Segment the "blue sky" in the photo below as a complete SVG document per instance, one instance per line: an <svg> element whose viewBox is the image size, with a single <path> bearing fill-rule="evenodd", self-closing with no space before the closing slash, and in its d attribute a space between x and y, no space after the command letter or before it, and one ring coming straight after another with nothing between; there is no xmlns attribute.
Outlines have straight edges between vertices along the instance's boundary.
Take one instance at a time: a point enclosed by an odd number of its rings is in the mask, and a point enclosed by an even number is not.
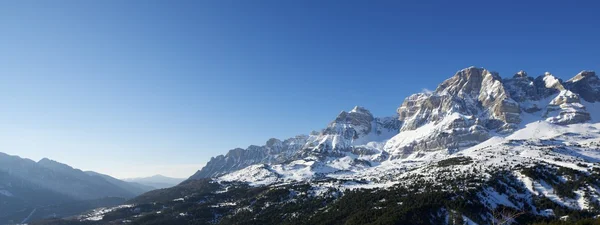
<svg viewBox="0 0 600 225"><path fill-rule="evenodd" d="M380 116L392 115L406 96L424 89L431 89L460 69L473 65L497 71L505 78L524 68L532 76L549 71L565 80L583 69L598 69L600 22L597 15L598 3L581 1L576 4L527 1L431 1L106 1L1 1L0 9L0 151L37 160L48 157L85 170L94 170L122 178L160 174L186 178L214 156L232 148L264 143L270 137L284 138L322 128L341 111L360 104Z"/></svg>

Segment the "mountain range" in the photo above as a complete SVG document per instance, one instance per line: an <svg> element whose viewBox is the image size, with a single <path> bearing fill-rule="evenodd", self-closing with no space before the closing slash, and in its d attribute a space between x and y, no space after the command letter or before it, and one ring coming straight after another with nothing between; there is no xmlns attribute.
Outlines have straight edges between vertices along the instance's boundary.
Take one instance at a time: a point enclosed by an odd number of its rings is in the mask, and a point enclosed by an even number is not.
<svg viewBox="0 0 600 225"><path fill-rule="evenodd" d="M156 188L133 182L127 182L102 174L90 171L82 171L61 163L45 158L37 162L27 159L0 153L0 224L12 222L25 222L41 218L70 216L93 208L118 204L122 203L126 200Z"/></svg>
<svg viewBox="0 0 600 225"><path fill-rule="evenodd" d="M591 219L600 214L600 80L594 71L583 71L565 82L548 72L532 78L524 70L504 79L497 73L483 68L469 67L457 72L432 91L410 95L400 103L395 115L377 117L359 105L348 111L341 111L323 130L282 140L268 139L265 144L233 149L226 154L213 157L206 165L187 180L172 188L150 191L128 201L123 205L95 210L69 221L87 224L110 224L128 222L136 224L498 224L515 223L522 224ZM65 221L45 221L46 225Z"/></svg>
<svg viewBox="0 0 600 225"><path fill-rule="evenodd" d="M173 178L160 175L155 175L149 177L131 178L123 179L124 181L136 183L148 186L153 187L153 189L159 189L172 187L177 185L186 179L177 178Z"/></svg>
<svg viewBox="0 0 600 225"><path fill-rule="evenodd" d="M482 68L470 67L459 71L453 76L442 83L432 92L414 94L406 98L397 110L397 115L379 118L375 117L366 109L358 106L347 112L343 111L321 132L314 132L308 135L300 135L285 140L269 139L264 146L250 146L245 149L238 148L231 150L226 154L211 158L207 165L190 178L195 179L215 177L253 165L262 164L277 164L309 157L318 161L326 157L340 158L351 154L353 159L359 159L374 164L395 159L417 158L426 153L450 149L458 149L476 145L494 136L509 134L534 121L543 121L551 124L564 125L588 122L598 122L600 118L600 107L594 103L600 102L600 81L593 71L583 71L565 83L548 72L535 78L528 76L526 72L520 71L510 78L504 79L494 72Z"/></svg>

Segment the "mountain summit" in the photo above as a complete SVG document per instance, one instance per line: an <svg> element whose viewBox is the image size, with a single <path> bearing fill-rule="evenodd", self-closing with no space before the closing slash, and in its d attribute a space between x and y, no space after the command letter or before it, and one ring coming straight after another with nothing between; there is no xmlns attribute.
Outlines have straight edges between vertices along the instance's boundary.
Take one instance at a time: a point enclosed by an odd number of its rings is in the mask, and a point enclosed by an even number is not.
<svg viewBox="0 0 600 225"><path fill-rule="evenodd" d="M476 145L496 135L504 135L509 134L533 121L542 120L552 124L566 125L598 120L588 112L587 105L596 110L594 103L600 100L600 81L593 71L583 71L565 83L548 72L535 78L530 76L523 70L517 72L510 78L504 79L497 73L483 68L469 67L456 72L452 77L442 82L433 92L418 93L407 97L397 110L397 115L388 117L375 117L365 108L356 106L349 111L342 111L323 130L306 135L301 135L281 141L277 139L270 139L264 146L252 146L230 150L227 154L212 158L202 170L198 171L191 179L215 177L256 164L276 164L308 157L319 161L331 157L343 157L349 154L373 164L391 159L404 158L418 158L422 153L449 149L454 150Z"/></svg>
<svg viewBox="0 0 600 225"><path fill-rule="evenodd" d="M309 135L299 135L282 141L274 138L269 139L264 146L250 146L245 149L238 148L230 150L227 154L211 158L207 165L189 179L196 179L213 177L244 168L251 165L267 163L272 164L282 163L294 159L299 159L310 156L319 157L330 155L340 155L340 152L351 152L355 150L361 154L367 154L376 158L381 156L382 152L373 146L381 146L383 142L397 133L401 122L395 117L374 117L368 109L356 105L351 111L343 111L325 128L318 132L313 132ZM388 157L384 154L383 158Z"/></svg>
<svg viewBox="0 0 600 225"><path fill-rule="evenodd" d="M388 117L375 117L367 109L357 106L348 111L342 111L321 131L282 140L271 138L264 145L230 150L227 154L214 157L200 170L187 180L172 188L148 192L130 201L108 217L107 222L114 223L133 220L172 223L198 222L229 224L491 224L513 223L526 224L543 221L591 218L600 213L600 86L595 72L583 71L565 82L548 72L535 77L522 70L505 79L497 73L483 68L470 67L458 71L431 92L417 93L406 97L397 109L396 114ZM80 217L85 220L104 216L99 213ZM143 212L136 213L132 205L144 206Z"/></svg>

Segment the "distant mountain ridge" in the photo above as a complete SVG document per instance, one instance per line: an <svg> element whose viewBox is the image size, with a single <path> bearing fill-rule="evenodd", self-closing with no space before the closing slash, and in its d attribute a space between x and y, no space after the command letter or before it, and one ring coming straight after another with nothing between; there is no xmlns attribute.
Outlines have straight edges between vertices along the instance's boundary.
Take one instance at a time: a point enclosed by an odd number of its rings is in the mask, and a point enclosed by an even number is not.
<svg viewBox="0 0 600 225"><path fill-rule="evenodd" d="M126 180L124 178L123 180L112 177L108 175L103 174L92 171L86 171L84 172L92 176L98 176L102 178L108 182L121 188L129 191L138 195L145 192L153 190L158 188L152 186L143 184L138 182Z"/></svg>
<svg viewBox="0 0 600 225"><path fill-rule="evenodd" d="M30 211L37 208L47 208L52 205L71 204L78 202L95 200L98 204L91 204L97 207L101 203L97 200L113 198L109 202L113 202L117 199L127 200L155 188L134 183L122 181L103 174L89 171L85 172L62 163L45 158L37 162L27 159L0 153L0 224L6 223L3 219L16 218L13 214L23 211ZM49 216L61 216L60 207L56 207L58 211L46 210L38 210L31 218L41 218ZM67 212L77 212L71 209ZM86 210L84 207L79 210Z"/></svg>
<svg viewBox="0 0 600 225"><path fill-rule="evenodd" d="M137 183L151 187L154 189L169 188L177 185L185 180L184 178L176 178L168 177L161 175L156 175L148 177L132 178L123 179L124 181Z"/></svg>

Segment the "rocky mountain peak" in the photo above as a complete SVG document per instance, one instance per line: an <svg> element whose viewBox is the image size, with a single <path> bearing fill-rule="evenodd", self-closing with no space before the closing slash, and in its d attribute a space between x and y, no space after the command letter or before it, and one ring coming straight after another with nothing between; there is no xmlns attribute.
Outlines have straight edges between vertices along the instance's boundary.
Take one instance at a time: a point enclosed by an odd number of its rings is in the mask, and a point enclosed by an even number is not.
<svg viewBox="0 0 600 225"><path fill-rule="evenodd" d="M587 78L596 77L597 80L597 77L595 71L585 70L583 70L574 77L568 81L566 82L572 81L576 81Z"/></svg>
<svg viewBox="0 0 600 225"><path fill-rule="evenodd" d="M372 116L371 112L365 108L360 106L356 106L351 110L350 109L349 113L354 113L367 114Z"/></svg>
<svg viewBox="0 0 600 225"><path fill-rule="evenodd" d="M474 94L478 93L481 88L481 84L485 76L493 74L483 68L469 67L464 69L460 70L452 77L448 79L438 86L436 90L435 89L435 94L441 95L448 94L453 95Z"/></svg>
<svg viewBox="0 0 600 225"><path fill-rule="evenodd" d="M524 70L520 70L520 71L516 73L513 77L514 78L528 78L528 75L527 74Z"/></svg>
<svg viewBox="0 0 600 225"><path fill-rule="evenodd" d="M422 95L412 96L407 100L409 105L420 104L419 108L424 108L424 111L430 111L434 108L438 108L435 113L439 116L431 117L431 113L426 113L429 121L434 120L439 120L441 115L453 112L469 115L477 115L483 113L486 118L497 120L503 123L519 123L520 119L514 115L520 113L519 105L511 99L505 88L499 75L495 72L489 71L483 68L470 67L461 70L438 86L432 96ZM495 122L487 124L490 129L497 129L503 125L501 123ZM412 113L404 113L402 109L406 109L406 106L402 106L399 110L401 118L407 117L404 115ZM419 124L409 123L405 123L405 126L412 126L408 129L416 128ZM415 99L422 99L415 103Z"/></svg>
<svg viewBox="0 0 600 225"><path fill-rule="evenodd" d="M398 117L402 122L402 126L398 135L386 143L385 150L390 152L394 156L404 157L415 152L448 148L455 146L468 146L478 143L490 137L490 131L509 133L517 129L523 118L523 113L531 113L542 112L534 115L553 124L568 124L584 122L590 120L590 115L580 100L580 96L588 102L600 101L600 83L594 73L590 71L584 71L566 83L549 72L536 78L529 77L525 71L521 70L508 79L503 79L496 73L483 68L469 67L459 71L453 76L441 83L433 93L419 93L408 96L397 110Z"/></svg>
<svg viewBox="0 0 600 225"><path fill-rule="evenodd" d="M549 72L545 72L544 77L542 78L544 82L546 88L555 89L561 91L565 89L563 85L562 84L562 80L556 77Z"/></svg>
<svg viewBox="0 0 600 225"><path fill-rule="evenodd" d="M498 133L510 133L522 126L522 120L530 121L536 118L550 123L563 125L588 121L590 117L582 98L600 96L599 84L595 83L598 79L592 71L584 71L568 82L564 82L548 72L534 79L522 70L507 79L502 79L498 73L483 68L469 67L458 71L451 77L442 82L433 92L413 94L406 98L397 110L397 117L376 117L364 107L356 106L350 110L340 112L324 129L305 135L283 140L273 138L268 140L264 146L251 146L245 149L233 149L226 155L213 158L194 178L211 177L217 176L253 165L280 163L307 159L314 160L343 158L349 156L355 157L372 162L405 157L416 157L423 152L464 148L478 144Z"/></svg>
<svg viewBox="0 0 600 225"><path fill-rule="evenodd" d="M347 112L346 111L342 111L336 118L328 127L333 127L337 126L338 123L354 125L354 126L358 126L362 125L366 127L371 125L370 124L374 119L373 115L370 112L370 111L362 107L356 106L351 110Z"/></svg>
<svg viewBox="0 0 600 225"><path fill-rule="evenodd" d="M470 67L458 71L455 75L441 83L433 93L420 93L409 96L397 110L399 118L403 124L399 134L386 143L385 150L390 152L395 157L405 157L415 152L444 149L450 146L461 147L473 145L489 138L489 131L494 130L498 132L509 132L515 129L521 119L519 115L521 111L519 104L513 100L505 87L501 78L496 72L492 72L482 68Z"/></svg>
<svg viewBox="0 0 600 225"><path fill-rule="evenodd" d="M352 151L354 146L366 144L373 141L380 141L388 139L399 131L399 121L395 118L391 117L379 118L374 117L368 109L356 105L351 111L343 111L321 132L317 135L312 135L304 148L311 154L310 152L326 153L335 152L333 153Z"/></svg>
<svg viewBox="0 0 600 225"><path fill-rule="evenodd" d="M503 84L504 88L508 91L509 96L514 100L518 102L525 101L532 98L539 99L538 95L538 91L535 87L535 82L533 78L528 76L525 71L521 70L515 74L512 78L503 80Z"/></svg>
<svg viewBox="0 0 600 225"><path fill-rule="evenodd" d="M570 90L574 92L579 94L585 101L590 102L600 102L600 80L594 71L587 71L583 70L574 77L565 82L565 86Z"/></svg>
<svg viewBox="0 0 600 225"><path fill-rule="evenodd" d="M282 142L282 141L276 138L270 138L266 143L266 145L265 146L269 148L281 148L283 143Z"/></svg>
<svg viewBox="0 0 600 225"><path fill-rule="evenodd" d="M349 111L342 111L326 128L319 132L316 131L310 132L310 135L300 135L283 140L272 138L266 141L265 146L260 146L252 145L245 149L237 148L228 151L227 154L214 157L204 167L190 178L195 179L218 176L247 167L251 165L281 163L291 160L298 159L318 153L322 155L336 154L340 152L349 152L354 150L354 146L362 145L375 141L384 141L390 138L398 132L400 124L396 117L375 118L370 111L363 107L357 106ZM372 154L372 152L358 150L353 153L360 154L367 153Z"/></svg>

